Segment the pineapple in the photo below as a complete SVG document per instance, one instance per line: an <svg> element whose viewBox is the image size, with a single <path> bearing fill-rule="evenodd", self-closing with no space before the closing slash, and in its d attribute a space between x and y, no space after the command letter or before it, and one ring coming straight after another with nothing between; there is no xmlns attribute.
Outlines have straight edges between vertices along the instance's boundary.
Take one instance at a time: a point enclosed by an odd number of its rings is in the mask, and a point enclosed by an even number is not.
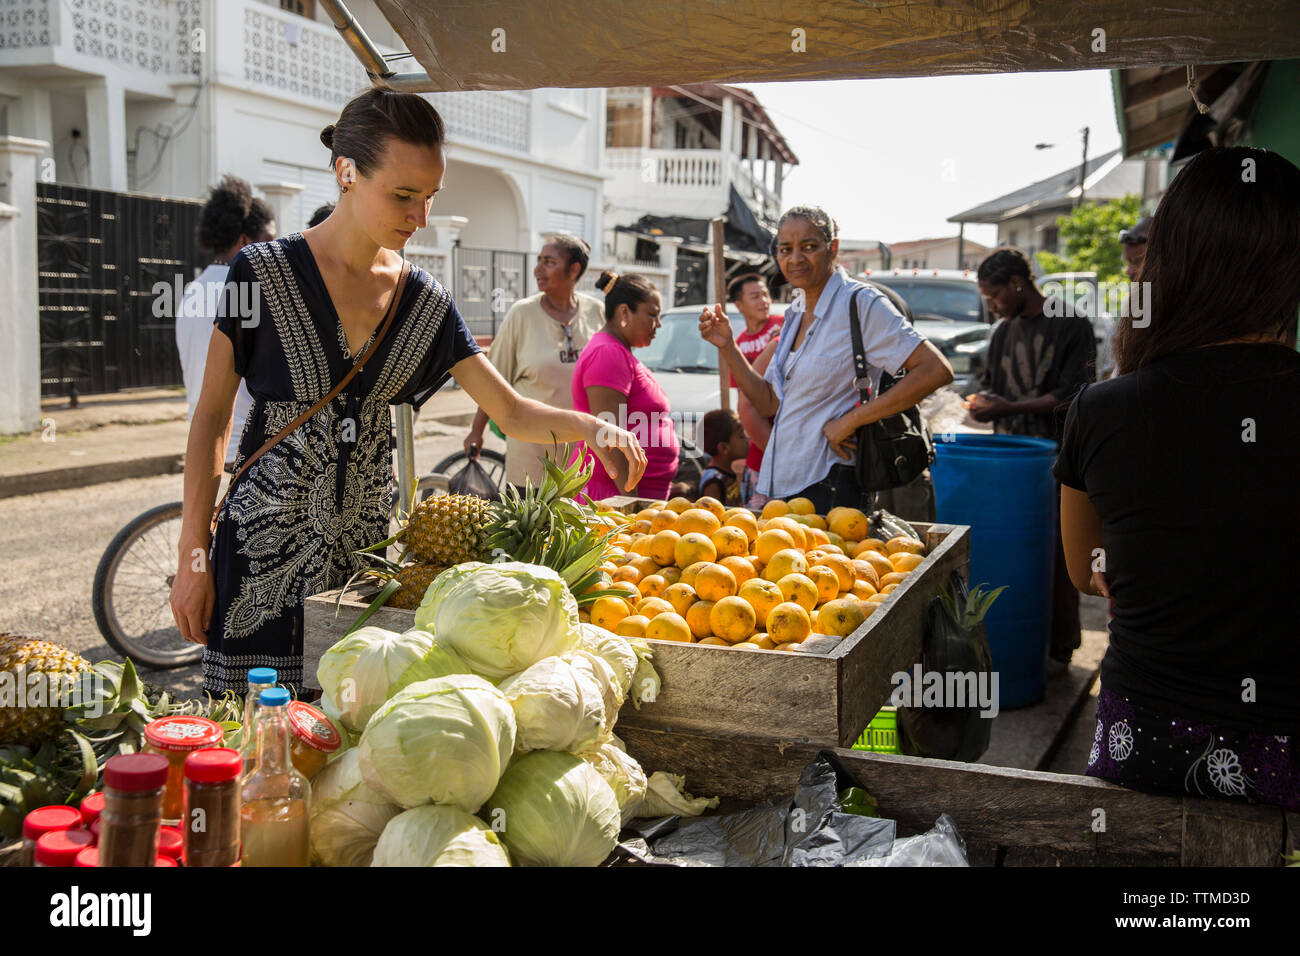
<svg viewBox="0 0 1300 956"><path fill-rule="evenodd" d="M423 563L415 563L402 566L392 577L402 588L389 598L387 606L400 609L412 610L417 609L428 588L439 574L446 569L446 565Z"/></svg>
<svg viewBox="0 0 1300 956"><path fill-rule="evenodd" d="M406 525L397 537L417 562L426 564L449 565L482 559L484 550L484 537L483 530L488 518L490 501L471 495L438 495L424 500L415 506Z"/></svg>
<svg viewBox="0 0 1300 956"><path fill-rule="evenodd" d="M90 663L77 654L57 644L0 632L0 742L31 746L36 746L56 733L63 726L63 707L59 706L60 700L68 696L76 674L91 670ZM33 686L31 674L44 675L44 687ZM50 706L19 706L23 704L44 702Z"/></svg>

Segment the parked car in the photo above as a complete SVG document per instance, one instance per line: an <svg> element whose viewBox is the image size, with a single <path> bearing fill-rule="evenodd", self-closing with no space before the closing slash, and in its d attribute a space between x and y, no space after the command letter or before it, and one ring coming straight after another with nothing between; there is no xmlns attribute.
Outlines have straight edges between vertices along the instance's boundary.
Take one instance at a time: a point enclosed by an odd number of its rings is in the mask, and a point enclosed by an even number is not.
<svg viewBox="0 0 1300 956"><path fill-rule="evenodd" d="M974 272L969 270L911 270L893 269L858 275L859 279L877 287L886 287L899 295L913 312L914 328L928 339L946 356L954 371L953 388L963 395L978 390L986 363L988 346L995 317L989 312L979 291Z"/></svg>

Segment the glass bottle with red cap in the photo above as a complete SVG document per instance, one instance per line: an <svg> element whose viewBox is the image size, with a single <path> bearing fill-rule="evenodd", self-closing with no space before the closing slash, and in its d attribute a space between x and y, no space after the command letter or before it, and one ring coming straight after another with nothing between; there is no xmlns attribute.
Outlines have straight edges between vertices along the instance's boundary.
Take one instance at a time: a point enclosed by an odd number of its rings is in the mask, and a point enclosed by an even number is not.
<svg viewBox="0 0 1300 956"><path fill-rule="evenodd" d="M82 816L78 809L64 805L52 805L33 810L25 816L22 826L23 844L20 853L21 865L32 866L35 860L35 847L40 837L48 833L81 828Z"/></svg>
<svg viewBox="0 0 1300 956"><path fill-rule="evenodd" d="M229 867L240 857L240 813L242 762L240 753L230 748L211 748L190 753L185 764L186 791L183 826L184 862L187 867Z"/></svg>
<svg viewBox="0 0 1300 956"><path fill-rule="evenodd" d="M42 835L36 842L34 854L34 867L72 867L78 854L91 846L92 838L88 831L77 829L50 831Z"/></svg>
<svg viewBox="0 0 1300 956"><path fill-rule="evenodd" d="M241 866L309 866L309 817L310 783L291 763L286 709L290 696L285 688L270 688L260 694L257 720L258 758L254 769L243 779L241 815Z"/></svg>
<svg viewBox="0 0 1300 956"><path fill-rule="evenodd" d="M183 811L183 770L186 757L196 750L220 746L224 735L219 724L202 716L176 715L156 719L145 726L146 751L161 755L168 761L169 769L163 803L163 819L169 823L179 822Z"/></svg>
<svg viewBox="0 0 1300 956"><path fill-rule="evenodd" d="M168 777L169 767L167 759L155 753L120 754L109 759L104 768L105 808L100 816L99 867L154 866L158 855L158 842L164 792Z"/></svg>
<svg viewBox="0 0 1300 956"><path fill-rule="evenodd" d="M83 798L80 803L80 809L83 827L89 830L102 813L106 796L101 792L90 794Z"/></svg>

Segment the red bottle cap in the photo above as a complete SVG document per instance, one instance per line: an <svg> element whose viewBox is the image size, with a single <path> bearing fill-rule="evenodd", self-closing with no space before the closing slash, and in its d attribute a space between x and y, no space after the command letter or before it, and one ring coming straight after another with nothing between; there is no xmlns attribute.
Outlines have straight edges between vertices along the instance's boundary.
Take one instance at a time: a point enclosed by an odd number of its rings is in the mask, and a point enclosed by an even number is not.
<svg viewBox="0 0 1300 956"><path fill-rule="evenodd" d="M103 820L102 817L97 819L90 825L89 830L96 844L101 834Z"/></svg>
<svg viewBox="0 0 1300 956"><path fill-rule="evenodd" d="M106 798L103 792L87 795L80 803L81 814L84 826L88 827L96 820L104 810Z"/></svg>
<svg viewBox="0 0 1300 956"><path fill-rule="evenodd" d="M24 838L35 842L46 833L79 828L82 821L81 813L77 808L63 805L53 805L39 808L28 813L23 822L22 830Z"/></svg>
<svg viewBox="0 0 1300 956"><path fill-rule="evenodd" d="M159 754L136 753L134 754L118 754L107 761L104 771L104 789L128 792L137 792L161 788L165 785L169 767L167 759Z"/></svg>
<svg viewBox="0 0 1300 956"><path fill-rule="evenodd" d="M181 831L175 827L163 826L159 832L159 855L179 860L183 849L183 837Z"/></svg>
<svg viewBox="0 0 1300 956"><path fill-rule="evenodd" d="M45 833L36 842L35 861L43 866L56 867L72 867L79 853L91 845L92 839L90 833L84 830L61 830Z"/></svg>
<svg viewBox="0 0 1300 956"><path fill-rule="evenodd" d="M293 732L311 747L326 753L334 753L341 746L341 736L330 720L319 710L311 705L301 701L291 701L287 706L288 719Z"/></svg>
<svg viewBox="0 0 1300 956"><path fill-rule="evenodd" d="M184 764L184 774L186 779L201 783L220 783L238 778L242 770L242 758L238 751L228 748L209 748L193 752L186 757Z"/></svg>
<svg viewBox="0 0 1300 956"><path fill-rule="evenodd" d="M188 751L217 746L222 742L223 733L219 725L214 721L198 716L177 715L156 719L145 726L145 736L148 743L157 749L171 751Z"/></svg>
<svg viewBox="0 0 1300 956"><path fill-rule="evenodd" d="M155 867L175 867L179 866L178 862L169 856L159 855L156 859Z"/></svg>
<svg viewBox="0 0 1300 956"><path fill-rule="evenodd" d="M99 863L98 853L99 853L98 847L92 846L81 850L77 855L73 864L74 867L98 867Z"/></svg>

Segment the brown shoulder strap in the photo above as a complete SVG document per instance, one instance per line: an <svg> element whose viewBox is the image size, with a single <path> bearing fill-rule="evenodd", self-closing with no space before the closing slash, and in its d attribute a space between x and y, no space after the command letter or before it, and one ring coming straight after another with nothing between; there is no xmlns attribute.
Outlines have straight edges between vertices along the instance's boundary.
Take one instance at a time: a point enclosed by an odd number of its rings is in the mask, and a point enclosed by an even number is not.
<svg viewBox="0 0 1300 956"><path fill-rule="evenodd" d="M409 261L404 261L399 279L380 327L369 345L338 384L308 410L297 417L246 459L227 485L226 491L214 509L211 521L211 529L215 531L220 513L234 485L255 461L306 422L337 396L359 372L383 340L392 323L410 271Z"/></svg>

